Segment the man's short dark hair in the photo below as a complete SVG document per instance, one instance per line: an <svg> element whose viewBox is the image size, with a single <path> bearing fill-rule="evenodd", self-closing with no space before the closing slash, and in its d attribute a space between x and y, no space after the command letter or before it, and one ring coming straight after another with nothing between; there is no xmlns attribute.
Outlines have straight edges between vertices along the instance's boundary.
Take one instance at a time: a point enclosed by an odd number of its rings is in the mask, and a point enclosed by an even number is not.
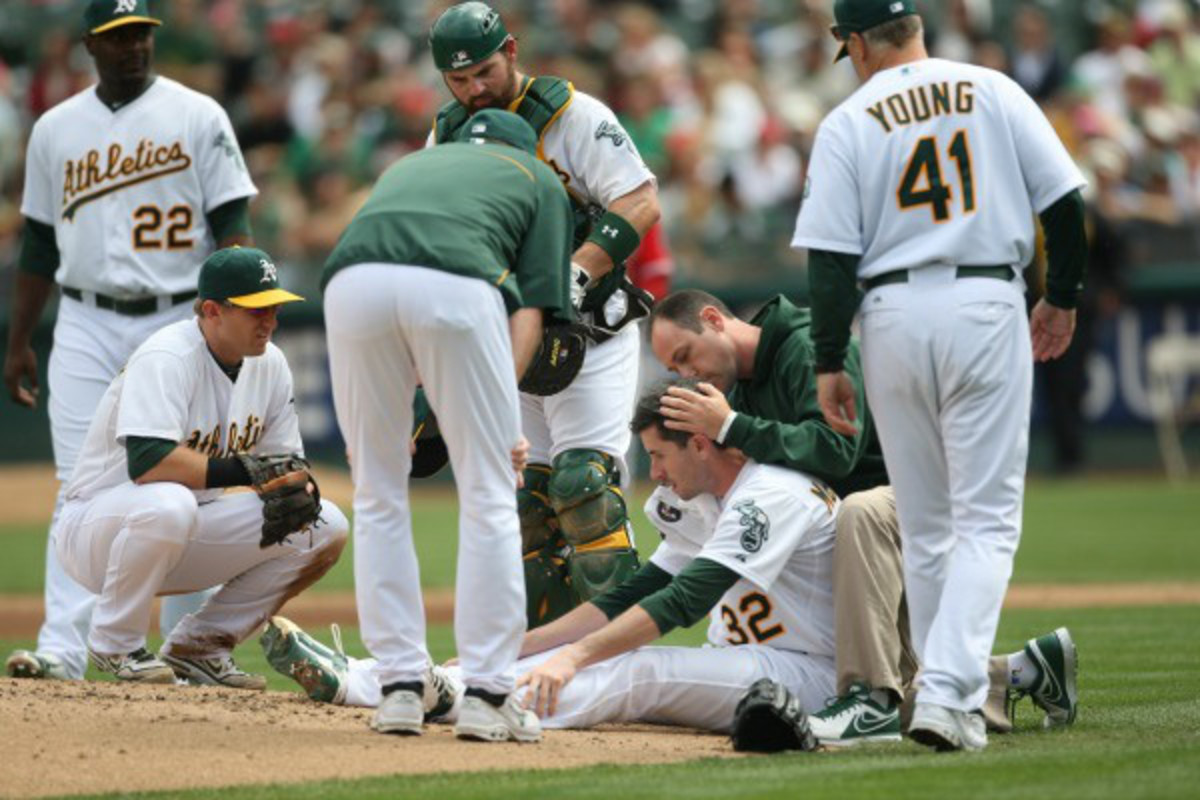
<svg viewBox="0 0 1200 800"><path fill-rule="evenodd" d="M670 294L655 304L646 327L648 335L656 320L662 319L671 322L684 329L697 333L703 333L703 325L700 318L700 311L706 306L715 306L726 318L732 318L733 314L724 302L710 293L696 289L684 289Z"/></svg>
<svg viewBox="0 0 1200 800"><path fill-rule="evenodd" d="M660 410L662 399L670 388L677 387L699 392L698 386L702 381L696 378L683 378L675 377L657 383L639 398L630 425L631 431L636 435L653 426L662 438L681 447L685 447L693 434L685 431L667 428L665 424L666 418ZM725 447L714 440L713 444L719 448Z"/></svg>
<svg viewBox="0 0 1200 800"><path fill-rule="evenodd" d="M863 34L864 38L872 45L885 44L895 48L901 48L910 41L921 36L923 32L921 17L915 14L911 14L868 29Z"/></svg>

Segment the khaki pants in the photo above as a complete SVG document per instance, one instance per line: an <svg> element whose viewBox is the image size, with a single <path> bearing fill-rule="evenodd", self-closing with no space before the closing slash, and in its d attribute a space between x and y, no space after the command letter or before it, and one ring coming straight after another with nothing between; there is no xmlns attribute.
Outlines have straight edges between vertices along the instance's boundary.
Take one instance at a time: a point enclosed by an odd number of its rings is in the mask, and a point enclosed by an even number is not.
<svg viewBox="0 0 1200 800"><path fill-rule="evenodd" d="M852 683L866 683L874 689L886 689L903 698L901 709L902 726L907 727L916 691L914 680L920 665L910 639L910 629L904 591L900 533L892 487L885 486L849 495L842 503L837 522L833 577L836 635L836 664L839 695L845 694ZM995 732L1010 732L1013 726L1005 710L1007 659L993 655L989 661L989 693L982 710L989 729Z"/></svg>

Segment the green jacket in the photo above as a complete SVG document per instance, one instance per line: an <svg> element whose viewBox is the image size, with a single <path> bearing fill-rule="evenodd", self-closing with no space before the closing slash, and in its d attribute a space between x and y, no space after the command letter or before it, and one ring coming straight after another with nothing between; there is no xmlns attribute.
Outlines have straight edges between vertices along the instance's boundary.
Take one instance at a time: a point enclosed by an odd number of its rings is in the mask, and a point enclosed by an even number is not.
<svg viewBox="0 0 1200 800"><path fill-rule="evenodd" d="M723 440L759 462L780 465L803 471L826 481L841 496L888 483L881 448L866 401L858 343L852 341L844 367L856 388L856 408L859 412L859 433L852 438L836 433L826 424L818 404L813 342L810 337L810 316L808 310L798 308L781 295L771 300L750 322L763 330L755 354L752 378L739 380L727 395L731 406L737 415Z"/></svg>

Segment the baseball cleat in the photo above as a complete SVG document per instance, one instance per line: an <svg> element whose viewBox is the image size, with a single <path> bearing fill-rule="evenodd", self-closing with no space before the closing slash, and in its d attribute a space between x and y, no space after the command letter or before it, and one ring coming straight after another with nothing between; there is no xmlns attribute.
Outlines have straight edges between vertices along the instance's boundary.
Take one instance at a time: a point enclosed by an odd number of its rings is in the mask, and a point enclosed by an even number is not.
<svg viewBox="0 0 1200 800"><path fill-rule="evenodd" d="M120 681L159 684L175 684L176 676L171 667L143 647L129 653L108 655L96 653L89 648L88 653L90 662L97 670L114 675Z"/></svg>
<svg viewBox="0 0 1200 800"><path fill-rule="evenodd" d="M424 691L423 696L424 718L425 722L448 722L465 690L464 684L439 665L430 665L424 676Z"/></svg>
<svg viewBox="0 0 1200 800"><path fill-rule="evenodd" d="M370 722L371 729L383 733L405 735L421 735L425 716L425 704L421 695L416 692L403 689L398 689L385 694Z"/></svg>
<svg viewBox="0 0 1200 800"><path fill-rule="evenodd" d="M983 718L980 714L960 711L929 703L918 702L915 707L908 733L913 740L941 752L964 750L977 751L984 749L988 742Z"/></svg>
<svg viewBox="0 0 1200 800"><path fill-rule="evenodd" d="M1077 686L1076 681L1078 662L1077 650L1067 629L1063 626L1048 634L1029 640L1024 647L1025 654L1038 668L1039 672L1035 685L1030 689L1017 692L1016 700L1027 693L1035 705L1047 712L1042 724L1048 728L1073 724L1078 708Z"/></svg>
<svg viewBox="0 0 1200 800"><path fill-rule="evenodd" d="M266 680L264 676L247 673L238 667L230 655L211 658L186 658L174 656L161 651L159 657L174 670L175 675L180 679L195 685L223 686L232 688L261 691L266 688Z"/></svg>
<svg viewBox="0 0 1200 800"><path fill-rule="evenodd" d="M56 656L27 650L15 650L5 662L5 670L7 675L12 678L69 680L65 665Z"/></svg>
<svg viewBox="0 0 1200 800"><path fill-rule="evenodd" d="M293 622L281 616L271 618L259 641L269 663L278 672L296 681L314 701L342 704L347 690L348 660L342 648L340 629L336 624L331 627L335 648L329 648L305 632Z"/></svg>
<svg viewBox="0 0 1200 800"><path fill-rule="evenodd" d="M480 697L468 694L463 697L462 704L454 730L457 738L483 741L503 742L511 740L526 743L540 742L542 735L540 720L533 712L523 707L518 697L518 692L509 692L502 704L497 706Z"/></svg>
<svg viewBox="0 0 1200 800"><path fill-rule="evenodd" d="M852 746L869 742L896 742L901 740L900 714L898 705L881 705L871 698L871 687L865 684L855 683L850 685L846 694L832 699L824 710L810 717L810 726L820 744L837 747Z"/></svg>

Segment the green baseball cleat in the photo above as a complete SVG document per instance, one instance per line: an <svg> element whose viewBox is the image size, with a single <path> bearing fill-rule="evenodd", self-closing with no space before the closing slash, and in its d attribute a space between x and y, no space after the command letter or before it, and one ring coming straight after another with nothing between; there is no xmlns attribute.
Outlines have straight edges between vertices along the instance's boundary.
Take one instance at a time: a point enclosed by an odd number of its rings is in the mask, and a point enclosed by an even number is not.
<svg viewBox="0 0 1200 800"><path fill-rule="evenodd" d="M276 671L295 680L314 701L343 704L347 688L348 660L342 649L339 627L333 624L334 648L329 648L305 632L293 622L281 616L271 618L260 640L266 659Z"/></svg>
<svg viewBox="0 0 1200 800"><path fill-rule="evenodd" d="M881 705L871 698L871 688L865 684L855 683L850 686L846 694L831 700L823 711L810 716L810 725L813 733L821 745L839 747L852 746L869 742L897 742L902 740L899 707Z"/></svg>
<svg viewBox="0 0 1200 800"><path fill-rule="evenodd" d="M1077 651L1068 630L1064 627L1026 642L1024 653L1038 667L1039 673L1035 684L1032 688L1018 692L1018 698L1027 694L1034 704L1047 713L1042 725L1048 728L1073 724L1076 718L1078 705L1076 678L1078 663Z"/></svg>

